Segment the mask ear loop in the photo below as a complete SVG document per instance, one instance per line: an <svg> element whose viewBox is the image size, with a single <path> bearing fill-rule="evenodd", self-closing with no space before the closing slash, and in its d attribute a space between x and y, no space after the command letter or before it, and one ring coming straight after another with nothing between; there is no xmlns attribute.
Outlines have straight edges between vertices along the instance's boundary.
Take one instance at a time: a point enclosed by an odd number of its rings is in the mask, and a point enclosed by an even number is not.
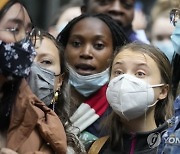
<svg viewBox="0 0 180 154"><path fill-rule="evenodd" d="M156 100L153 104L149 105L148 104L148 108L150 108L156 105L159 100L160 99ZM152 85L151 88L160 87L165 85L163 84L155 84L157 85ZM146 122L146 111L145 113L145 124Z"/></svg>
<svg viewBox="0 0 180 154"><path fill-rule="evenodd" d="M157 104L157 102L160 100L156 100L153 104L149 105L148 108L152 107Z"/></svg>
<svg viewBox="0 0 180 154"><path fill-rule="evenodd" d="M164 84L155 84L157 85L152 85L151 88L154 88L164 86ZM149 105L148 104L148 108L153 107L155 104L156 106L156 103L160 100L156 100L153 104Z"/></svg>

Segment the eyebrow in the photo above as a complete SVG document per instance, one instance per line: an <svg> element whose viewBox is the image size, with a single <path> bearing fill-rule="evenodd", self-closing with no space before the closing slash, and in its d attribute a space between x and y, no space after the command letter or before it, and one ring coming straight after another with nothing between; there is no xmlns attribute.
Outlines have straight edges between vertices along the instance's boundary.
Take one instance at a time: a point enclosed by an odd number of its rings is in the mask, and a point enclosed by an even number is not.
<svg viewBox="0 0 180 154"><path fill-rule="evenodd" d="M24 25L24 21L20 19L16 18L18 19L9 19L7 22L7 24L14 24L23 25L25 29L31 28L32 29L33 29L33 25L30 21L27 25Z"/></svg>
<svg viewBox="0 0 180 154"><path fill-rule="evenodd" d="M78 37L82 38L86 37L86 35L76 34L72 34L71 37ZM107 36L104 35L98 34L93 36L97 37L95 38L105 38Z"/></svg>
<svg viewBox="0 0 180 154"><path fill-rule="evenodd" d="M122 62L117 62L113 65L122 65L124 63Z"/></svg>
<svg viewBox="0 0 180 154"><path fill-rule="evenodd" d="M142 62L140 63L135 63L136 66L141 67L139 66L144 66L148 68L149 69L150 69L148 65L147 64L147 63ZM125 63L122 61L118 61L120 62L116 62L113 66L118 65L123 65Z"/></svg>
<svg viewBox="0 0 180 154"><path fill-rule="evenodd" d="M48 58L52 58L56 59L57 57L52 55L53 54L48 53L44 53L46 52L42 53L40 52L39 54L37 51L37 56L39 56L39 58L48 57ZM59 58L60 57L58 57L58 58Z"/></svg>
<svg viewBox="0 0 180 154"><path fill-rule="evenodd" d="M19 19L10 19L9 18L8 23L12 23L23 24L23 21Z"/></svg>

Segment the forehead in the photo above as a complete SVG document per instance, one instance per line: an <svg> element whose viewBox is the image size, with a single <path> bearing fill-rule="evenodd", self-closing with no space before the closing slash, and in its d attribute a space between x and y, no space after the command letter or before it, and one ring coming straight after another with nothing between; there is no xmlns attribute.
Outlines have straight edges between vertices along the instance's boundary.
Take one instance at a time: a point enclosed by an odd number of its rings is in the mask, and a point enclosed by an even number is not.
<svg viewBox="0 0 180 154"><path fill-rule="evenodd" d="M122 51L117 54L113 62L113 66L114 65L118 62L120 62L120 64L128 66L133 66L133 67L141 63L142 64L146 64L149 68L153 70L157 69L159 70L157 65L155 61L147 54L139 51L133 51L130 49L126 49Z"/></svg>
<svg viewBox="0 0 180 154"><path fill-rule="evenodd" d="M15 19L24 21L25 22L24 20L26 20L30 22L30 18L25 8L20 3L16 3L12 5L7 11L3 17L2 20L6 21Z"/></svg>
<svg viewBox="0 0 180 154"><path fill-rule="evenodd" d="M156 22L155 20L153 27L152 28L152 34L156 35L161 34L172 34L173 30L174 30L174 26L170 23L169 18L161 17L157 19L156 18ZM165 25L167 26L164 26Z"/></svg>
<svg viewBox="0 0 180 154"><path fill-rule="evenodd" d="M57 59L59 59L59 51L58 49L52 40L46 37L43 37L42 40L38 39L36 41L36 46L38 47L37 49L37 53L40 54L47 54L52 55Z"/></svg>
<svg viewBox="0 0 180 154"><path fill-rule="evenodd" d="M115 2L115 1L119 1L121 3L128 3L126 2L131 3L135 3L135 0L84 0L84 4L88 4L89 5L93 4L93 2L108 2L109 4Z"/></svg>
<svg viewBox="0 0 180 154"><path fill-rule="evenodd" d="M99 19L99 18L92 17L89 17L85 18L81 20L74 25L72 29L71 34L74 33L89 33L89 35L96 35L94 34L98 35L98 34L106 36L111 38L112 36L111 37L111 32L109 28L106 24L106 23ZM87 34L86 36L88 37Z"/></svg>

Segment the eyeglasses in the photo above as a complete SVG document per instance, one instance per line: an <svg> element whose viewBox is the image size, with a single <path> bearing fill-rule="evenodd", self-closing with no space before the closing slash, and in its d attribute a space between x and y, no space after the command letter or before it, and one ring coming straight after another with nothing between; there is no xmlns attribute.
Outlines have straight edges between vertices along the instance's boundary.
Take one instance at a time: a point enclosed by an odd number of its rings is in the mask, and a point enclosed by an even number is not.
<svg viewBox="0 0 180 154"><path fill-rule="evenodd" d="M13 42L17 42L21 40L27 36L29 36L30 32L29 31L27 32L23 29L21 29L17 27L18 28L14 27L12 28L0 29L0 31L8 32L8 34L9 32L8 37L10 37Z"/></svg>
<svg viewBox="0 0 180 154"><path fill-rule="evenodd" d="M179 19L180 21L180 9L179 9L175 8L177 9L172 9L170 12L170 21L175 27L177 22Z"/></svg>
<svg viewBox="0 0 180 154"><path fill-rule="evenodd" d="M42 39L41 30L37 28L33 28L31 32L29 33L29 37L31 41L36 49L39 48L42 42ZM37 41L38 40L41 42L37 43Z"/></svg>
<svg viewBox="0 0 180 154"><path fill-rule="evenodd" d="M9 32L10 34L10 36L11 34L13 38L11 39L14 39L14 43L15 42L19 41L18 37L16 37L17 29L15 28L7 28L5 29L0 29L0 31Z"/></svg>
<svg viewBox="0 0 180 154"><path fill-rule="evenodd" d="M6 29L1 29L0 31L5 31L13 33L17 32L16 31L16 29L14 28L8 28Z"/></svg>

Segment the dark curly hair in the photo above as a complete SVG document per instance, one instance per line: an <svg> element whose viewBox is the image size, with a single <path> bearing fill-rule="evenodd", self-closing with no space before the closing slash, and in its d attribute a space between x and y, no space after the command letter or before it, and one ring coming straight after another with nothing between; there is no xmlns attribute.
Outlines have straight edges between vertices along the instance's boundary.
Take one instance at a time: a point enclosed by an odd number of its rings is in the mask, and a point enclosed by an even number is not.
<svg viewBox="0 0 180 154"><path fill-rule="evenodd" d="M116 51L114 50L118 47L120 47L128 43L129 43L128 39L122 29L112 18L107 15L103 14L83 14L79 16L70 21L67 25L60 33L57 37L57 41L65 48L67 44L71 31L75 24L82 20L82 19L91 17L100 19L102 21L108 26L112 34L113 44L113 50Z"/></svg>

